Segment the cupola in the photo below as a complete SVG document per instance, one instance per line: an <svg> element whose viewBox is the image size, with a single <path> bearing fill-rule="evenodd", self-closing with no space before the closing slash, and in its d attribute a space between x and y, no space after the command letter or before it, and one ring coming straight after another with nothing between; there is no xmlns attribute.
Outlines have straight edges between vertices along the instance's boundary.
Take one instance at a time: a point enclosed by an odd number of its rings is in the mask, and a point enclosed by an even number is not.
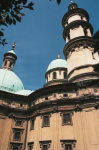
<svg viewBox="0 0 99 150"><path fill-rule="evenodd" d="M24 87L22 82L19 78L13 71L13 67L15 63L15 62L17 59L17 57L14 51L15 45L16 47L15 41L14 44L13 43L11 51L8 51L8 52L4 54L3 64L1 69L0 70L0 90L9 92L13 93L17 93L16 92L24 90Z"/></svg>
<svg viewBox="0 0 99 150"><path fill-rule="evenodd" d="M13 70L13 66L14 66L17 59L17 57L14 51L14 49L16 45L15 41L14 44L12 46L11 51L8 51L8 52L4 54L3 65L2 64L2 69Z"/></svg>
<svg viewBox="0 0 99 150"><path fill-rule="evenodd" d="M56 84L60 84L68 82L67 81L67 64L66 60L61 59L59 53L57 59L53 60L49 65L46 72L45 76L46 80L46 84L43 86L48 86Z"/></svg>

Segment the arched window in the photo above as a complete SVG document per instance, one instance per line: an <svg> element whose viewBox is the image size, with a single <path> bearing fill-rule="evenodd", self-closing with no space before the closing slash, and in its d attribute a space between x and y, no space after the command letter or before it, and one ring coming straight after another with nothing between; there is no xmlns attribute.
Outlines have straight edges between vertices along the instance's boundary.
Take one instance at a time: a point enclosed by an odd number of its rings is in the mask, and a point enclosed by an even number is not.
<svg viewBox="0 0 99 150"><path fill-rule="evenodd" d="M47 83L48 81L48 76L46 79Z"/></svg>
<svg viewBox="0 0 99 150"><path fill-rule="evenodd" d="M56 79L56 72L53 72L53 79Z"/></svg>
<svg viewBox="0 0 99 150"><path fill-rule="evenodd" d="M84 35L87 36L88 36L87 28L84 28Z"/></svg>
<svg viewBox="0 0 99 150"><path fill-rule="evenodd" d="M10 62L9 67L11 67L12 66L12 62Z"/></svg>
<svg viewBox="0 0 99 150"><path fill-rule="evenodd" d="M7 62L6 60L4 66L6 66Z"/></svg>
<svg viewBox="0 0 99 150"><path fill-rule="evenodd" d="M67 77L66 72L64 72L64 79L68 78Z"/></svg>

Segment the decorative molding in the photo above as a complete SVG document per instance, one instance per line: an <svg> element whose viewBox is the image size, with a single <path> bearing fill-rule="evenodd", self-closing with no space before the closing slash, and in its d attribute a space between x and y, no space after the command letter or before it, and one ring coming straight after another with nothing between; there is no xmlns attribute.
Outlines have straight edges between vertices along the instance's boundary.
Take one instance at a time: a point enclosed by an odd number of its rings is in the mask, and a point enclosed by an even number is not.
<svg viewBox="0 0 99 150"><path fill-rule="evenodd" d="M93 29L92 25L88 22L83 20L75 20L77 21L73 21L70 23L64 28L63 35L64 40L66 41L66 37L67 33L71 30L70 29L79 27L80 24L83 28L85 27L89 28L91 30L91 34L93 34ZM86 43L85 44L87 47Z"/></svg>
<svg viewBox="0 0 99 150"><path fill-rule="evenodd" d="M30 150L29 148L31 147L32 149L31 150L33 150L34 141L30 141L32 142L28 142L27 147L28 145L28 150Z"/></svg>
<svg viewBox="0 0 99 150"><path fill-rule="evenodd" d="M41 150L43 150L43 145L47 145L47 150L49 149L52 141L50 140L45 140L43 141L39 141L40 146Z"/></svg>
<svg viewBox="0 0 99 150"><path fill-rule="evenodd" d="M94 109L99 109L99 102L96 102L94 106L96 108Z"/></svg>
<svg viewBox="0 0 99 150"><path fill-rule="evenodd" d="M92 48L93 47L94 48L96 44L96 39L95 41L92 37L86 36L80 36L75 38L74 38L69 41L65 46L63 50L63 52L65 56L66 60L67 59L70 52L71 52L72 48L78 48L78 44L80 48L81 45L81 47L85 45L85 44L91 47ZM83 45L82 46L82 44L83 44Z"/></svg>
<svg viewBox="0 0 99 150"><path fill-rule="evenodd" d="M66 22L68 22L68 19L73 16L76 15L82 16L83 15L88 21L89 23L89 16L87 12L88 11L83 10L85 9L78 8L77 9L73 9L67 12L64 16L62 20L62 25L64 29Z"/></svg>
<svg viewBox="0 0 99 150"><path fill-rule="evenodd" d="M81 106L78 104L76 104L75 111L75 112L80 111L82 110Z"/></svg>
<svg viewBox="0 0 99 150"><path fill-rule="evenodd" d="M60 140L61 144L61 145L64 149L65 150L65 145L71 145L72 149L73 150L74 150L74 149L76 145L76 140L74 139L63 139L65 140Z"/></svg>
<svg viewBox="0 0 99 150"><path fill-rule="evenodd" d="M18 147L18 150L21 150L22 148L23 143L21 142L10 142L10 149L14 150L13 149L14 146Z"/></svg>

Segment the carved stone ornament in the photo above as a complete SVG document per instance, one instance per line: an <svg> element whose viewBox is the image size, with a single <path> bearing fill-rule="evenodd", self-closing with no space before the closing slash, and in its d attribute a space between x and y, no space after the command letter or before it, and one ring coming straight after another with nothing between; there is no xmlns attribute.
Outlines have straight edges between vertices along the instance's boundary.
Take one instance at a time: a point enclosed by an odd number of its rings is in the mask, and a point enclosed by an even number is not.
<svg viewBox="0 0 99 150"><path fill-rule="evenodd" d="M47 146L49 149L52 141L50 140L46 140L44 141L39 141L40 146L41 150L43 150L43 145L47 145Z"/></svg>
<svg viewBox="0 0 99 150"><path fill-rule="evenodd" d="M39 115L39 111L38 109L35 113L35 116L38 116Z"/></svg>
<svg viewBox="0 0 99 150"><path fill-rule="evenodd" d="M52 109L52 113L56 113L58 111L58 107L56 106L55 105Z"/></svg>
<svg viewBox="0 0 99 150"><path fill-rule="evenodd" d="M27 144L28 148L28 150L30 150L30 146L31 148L31 150L33 149L34 142L28 142L28 146Z"/></svg>
<svg viewBox="0 0 99 150"><path fill-rule="evenodd" d="M16 147L18 147L18 150L22 150L22 147L23 143L21 141L20 143L16 142L10 142L10 149L13 150L14 145Z"/></svg>
<svg viewBox="0 0 99 150"><path fill-rule="evenodd" d="M75 112L80 111L82 110L81 106L78 104L76 104L75 111Z"/></svg>
<svg viewBox="0 0 99 150"><path fill-rule="evenodd" d="M76 146L76 140L74 139L66 139L64 140L60 140L62 148L65 150L65 145L71 145L72 149L73 150L74 150L74 149Z"/></svg>
<svg viewBox="0 0 99 150"><path fill-rule="evenodd" d="M99 102L96 102L94 107L96 108L94 109L99 109Z"/></svg>

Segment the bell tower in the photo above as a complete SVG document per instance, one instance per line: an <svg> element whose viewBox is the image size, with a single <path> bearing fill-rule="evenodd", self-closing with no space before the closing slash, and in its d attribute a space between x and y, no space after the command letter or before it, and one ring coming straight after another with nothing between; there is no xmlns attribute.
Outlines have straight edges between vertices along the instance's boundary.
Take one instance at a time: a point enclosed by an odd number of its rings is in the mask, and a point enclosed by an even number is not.
<svg viewBox="0 0 99 150"><path fill-rule="evenodd" d="M8 52L4 54L3 64L1 69L7 69L13 71L13 66L14 66L17 59L17 57L15 53L14 54L14 49L16 45L15 41L14 44L12 46L11 51L8 51Z"/></svg>
<svg viewBox="0 0 99 150"><path fill-rule="evenodd" d="M93 32L93 28L91 24L89 22L89 17L88 13L84 9L78 8L77 4L71 1L71 3L68 7L68 12L63 16L62 23L64 29L63 33L63 37L66 42L66 44L63 50L63 52L67 61L68 71L68 80L71 82L77 82L85 80L90 80L99 78L99 74L97 74L94 70L94 66L99 63L99 60L98 53L94 54L94 49L96 42L92 37Z"/></svg>

